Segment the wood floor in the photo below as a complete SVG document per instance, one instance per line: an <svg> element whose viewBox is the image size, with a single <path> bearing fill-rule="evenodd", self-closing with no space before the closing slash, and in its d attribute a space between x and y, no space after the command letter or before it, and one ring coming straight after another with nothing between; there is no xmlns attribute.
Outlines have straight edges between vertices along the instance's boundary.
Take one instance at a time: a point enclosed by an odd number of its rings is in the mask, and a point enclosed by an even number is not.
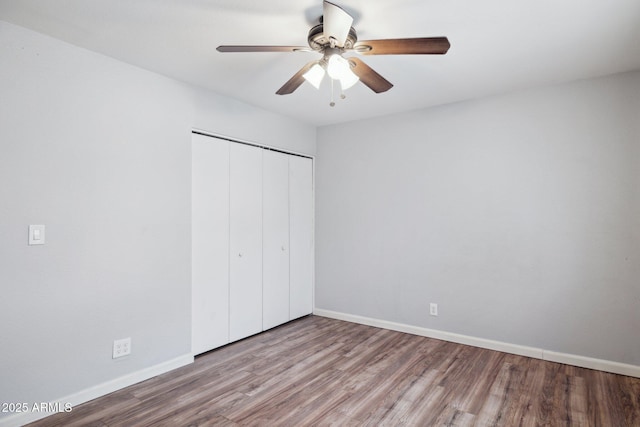
<svg viewBox="0 0 640 427"><path fill-rule="evenodd" d="M197 357L195 363L73 408L72 412L53 415L29 426L316 426L561 426L640 426L640 379L595 371L314 316L310 316Z"/></svg>

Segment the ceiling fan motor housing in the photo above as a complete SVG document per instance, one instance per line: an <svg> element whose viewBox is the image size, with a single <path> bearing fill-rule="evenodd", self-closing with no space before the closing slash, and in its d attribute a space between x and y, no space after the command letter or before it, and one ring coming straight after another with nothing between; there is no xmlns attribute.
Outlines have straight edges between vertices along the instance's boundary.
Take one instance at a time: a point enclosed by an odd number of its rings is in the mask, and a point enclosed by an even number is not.
<svg viewBox="0 0 640 427"><path fill-rule="evenodd" d="M326 48L331 47L331 40L324 35L323 24L321 23L311 28L308 35L308 43L311 48L316 51L322 52ZM348 34L343 46L340 48L345 49L352 49L357 41L357 34L354 28L351 27Z"/></svg>

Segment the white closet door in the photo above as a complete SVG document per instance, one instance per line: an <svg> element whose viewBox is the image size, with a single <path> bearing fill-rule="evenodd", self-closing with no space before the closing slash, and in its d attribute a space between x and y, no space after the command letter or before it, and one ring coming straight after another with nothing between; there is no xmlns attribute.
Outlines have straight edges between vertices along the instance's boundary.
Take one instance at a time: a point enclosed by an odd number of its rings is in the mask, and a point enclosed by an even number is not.
<svg viewBox="0 0 640 427"><path fill-rule="evenodd" d="M290 192L289 201L290 223L290 320L312 313L313 307L313 193L312 159L296 156L289 156L289 186Z"/></svg>
<svg viewBox="0 0 640 427"><path fill-rule="evenodd" d="M229 320L228 316L229 280L229 153L229 142L193 133L192 140L192 353L198 354L229 343Z"/></svg>
<svg viewBox="0 0 640 427"><path fill-rule="evenodd" d="M289 178L288 155L266 150L263 154L263 329L268 329L289 321L289 193L288 182Z"/></svg>
<svg viewBox="0 0 640 427"><path fill-rule="evenodd" d="M229 264L230 278L230 295L229 299L230 319L230 340L234 341L262 331L262 166L262 149L242 144L230 144L230 260Z"/></svg>

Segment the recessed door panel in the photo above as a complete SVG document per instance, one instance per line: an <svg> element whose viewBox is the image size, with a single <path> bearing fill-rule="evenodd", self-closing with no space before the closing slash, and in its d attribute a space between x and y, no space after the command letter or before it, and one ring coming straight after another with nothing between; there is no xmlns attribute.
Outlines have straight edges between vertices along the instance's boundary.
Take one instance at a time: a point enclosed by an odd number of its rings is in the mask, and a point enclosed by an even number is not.
<svg viewBox="0 0 640 427"><path fill-rule="evenodd" d="M192 353L198 354L228 343L229 339L229 212L229 142L193 133L192 140Z"/></svg>
<svg viewBox="0 0 640 427"><path fill-rule="evenodd" d="M230 144L230 260L229 264L230 278L230 294L229 298L230 320L230 340L234 341L262 331L262 168L262 149L242 144Z"/></svg>
<svg viewBox="0 0 640 427"><path fill-rule="evenodd" d="M266 150L263 154L263 329L268 329L289 321L289 189L288 185L289 175L288 163L290 156L285 154Z"/></svg>
<svg viewBox="0 0 640 427"><path fill-rule="evenodd" d="M313 307L313 176L311 159L297 156L289 156L289 182L290 244L290 320L312 313Z"/></svg>

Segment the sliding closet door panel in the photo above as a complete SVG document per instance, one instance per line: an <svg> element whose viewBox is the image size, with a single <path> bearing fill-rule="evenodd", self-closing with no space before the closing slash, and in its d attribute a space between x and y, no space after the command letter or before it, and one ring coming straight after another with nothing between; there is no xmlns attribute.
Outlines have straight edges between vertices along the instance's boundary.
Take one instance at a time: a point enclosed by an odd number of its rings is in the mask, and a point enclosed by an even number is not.
<svg viewBox="0 0 640 427"><path fill-rule="evenodd" d="M228 343L229 339L228 309L229 287L229 148L229 142L205 136L193 134L192 139L192 353L198 354Z"/></svg>
<svg viewBox="0 0 640 427"><path fill-rule="evenodd" d="M230 296L229 300L230 314L230 340L234 341L262 331L262 183L262 149L242 144L230 144Z"/></svg>
<svg viewBox="0 0 640 427"><path fill-rule="evenodd" d="M313 185L312 159L290 155L289 162L289 178L290 198L289 202L290 222L290 318L294 319L312 313L313 307Z"/></svg>
<svg viewBox="0 0 640 427"><path fill-rule="evenodd" d="M289 195L288 182L289 178L288 155L266 150L263 154L263 329L268 329L289 321Z"/></svg>

